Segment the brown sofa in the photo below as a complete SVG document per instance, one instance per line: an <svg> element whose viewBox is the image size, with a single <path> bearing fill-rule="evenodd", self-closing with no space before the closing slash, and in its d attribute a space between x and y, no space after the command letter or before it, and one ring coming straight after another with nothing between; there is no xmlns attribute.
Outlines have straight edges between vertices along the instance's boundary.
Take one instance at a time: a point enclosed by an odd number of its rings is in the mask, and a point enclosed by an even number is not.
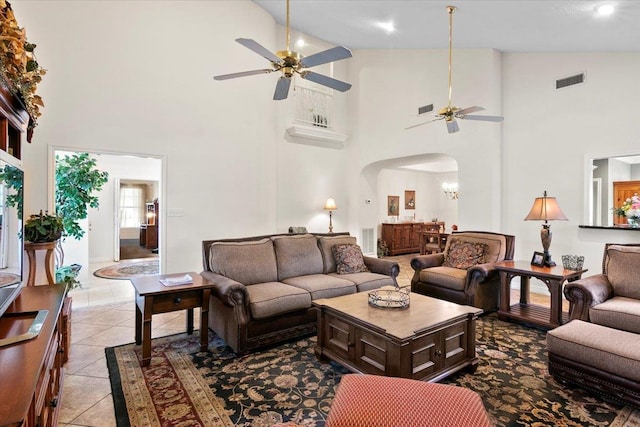
<svg viewBox="0 0 640 427"><path fill-rule="evenodd" d="M602 273L565 284L564 294L570 303L570 322L550 331L547 336L547 347L549 355L549 371L558 381L574 383L607 397L640 406L640 244L606 244L604 253Z"/></svg>
<svg viewBox="0 0 640 427"><path fill-rule="evenodd" d="M505 260L513 260L515 236L491 232L475 231L461 231L450 234L443 252L434 254L418 256L411 260L411 265L414 270L414 274L411 283L411 291L414 292L464 305L471 305L489 311L496 311L499 305L500 283L499 273L495 270L494 263ZM468 255L477 249L478 260L469 260L469 265L461 259L461 255Z"/></svg>
<svg viewBox="0 0 640 427"><path fill-rule="evenodd" d="M210 301L209 325L235 352L241 354L264 346L315 333L317 320L317 308L311 304L314 299L327 298L375 289L384 286L395 285L400 266L396 262L370 257L362 257L368 271L338 274L332 250L335 245L356 245L356 238L346 233L327 234L279 234L233 239L211 240L203 241L203 276L215 284Z"/></svg>

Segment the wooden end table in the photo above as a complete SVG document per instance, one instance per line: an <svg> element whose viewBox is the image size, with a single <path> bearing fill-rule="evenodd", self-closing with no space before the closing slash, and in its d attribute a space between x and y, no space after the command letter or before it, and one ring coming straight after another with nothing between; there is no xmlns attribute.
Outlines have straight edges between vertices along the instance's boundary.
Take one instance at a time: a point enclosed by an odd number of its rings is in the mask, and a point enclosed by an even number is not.
<svg viewBox="0 0 640 427"><path fill-rule="evenodd" d="M193 314L196 307L201 308L200 323L200 347L203 352L208 348L208 320L209 300L212 283L195 272L165 275L142 276L130 279L135 289L136 309L135 341L137 345L142 344L142 366L149 366L151 359L151 315L187 309L187 333L192 334L194 329ZM188 273L193 279L192 284L166 286L159 281L162 279L183 276Z"/></svg>
<svg viewBox="0 0 640 427"><path fill-rule="evenodd" d="M587 269L577 270L566 270L562 266L544 267L532 266L529 261L503 261L495 264L496 269L499 273L501 281L500 302L498 313L499 318L503 320L517 320L528 323L547 329L552 329L568 321L568 313L562 311L562 287L564 282L578 280ZM550 308L529 303L530 277L534 277L545 283L550 293ZM512 279L517 276L521 278L520 283L520 302L510 305L510 284Z"/></svg>

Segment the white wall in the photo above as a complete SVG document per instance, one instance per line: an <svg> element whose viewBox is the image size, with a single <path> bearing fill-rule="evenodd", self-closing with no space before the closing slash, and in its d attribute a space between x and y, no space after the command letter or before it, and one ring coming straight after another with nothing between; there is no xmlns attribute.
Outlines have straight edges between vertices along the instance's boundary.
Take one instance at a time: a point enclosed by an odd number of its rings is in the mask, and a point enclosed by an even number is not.
<svg viewBox="0 0 640 427"><path fill-rule="evenodd" d="M274 51L284 45L282 30L262 9L249 1L118 2L26 1L13 3L19 22L28 29L29 40L37 44L38 61L49 71L39 89L46 105L32 144L24 146L27 214L47 206L46 147L52 145L149 154L166 157L166 208L184 208L185 217L167 218L167 272L200 268L200 240L284 231L291 225L303 225L314 231L323 231L329 221L321 206L330 194L337 201L333 227L358 235L362 227L378 228L380 211L377 174L379 162L443 152L457 161L460 190L458 226L462 229L483 229L516 234L516 258L529 259L532 252L540 249L539 223L522 221L534 198L546 190L557 199L570 221L553 223L554 240L550 249L558 261L563 253L583 253L591 273L598 272L603 242L638 240L635 232L579 229L583 214L586 157L637 153L640 123L632 117L640 89L635 80L640 71L640 54L502 54L490 49L454 50L453 103L457 106L483 105L489 115L505 115L504 124L460 121L460 133L448 134L442 121L405 131L418 107L432 102L437 109L447 104L447 50L355 50L354 57L335 65L335 76L353 83L352 91L335 96L347 105L337 119L349 138L341 150L292 143L284 136L291 119L290 101L272 102L276 75L256 76L216 83L212 75L266 67L264 59L233 41L237 37L253 38ZM586 85L554 91L554 79L583 71L587 73Z"/></svg>
<svg viewBox="0 0 640 427"><path fill-rule="evenodd" d="M594 230L577 228L583 222L583 205L586 201L585 180L588 156L597 157L637 153L640 142L640 122L632 117L640 95L637 77L640 72L640 53L578 54L564 53L560 54L504 54L503 68L505 101L504 144L505 228L516 235L516 257L523 259L529 258L534 250L540 250L540 223L523 221L534 199L546 189L555 198L570 221L553 221L551 227L554 236L550 251L557 262L563 254L585 254L585 265L593 275L600 272L604 242L637 242L640 236L637 232L625 230ZM586 84L555 90L555 79L580 72L586 72Z"/></svg>

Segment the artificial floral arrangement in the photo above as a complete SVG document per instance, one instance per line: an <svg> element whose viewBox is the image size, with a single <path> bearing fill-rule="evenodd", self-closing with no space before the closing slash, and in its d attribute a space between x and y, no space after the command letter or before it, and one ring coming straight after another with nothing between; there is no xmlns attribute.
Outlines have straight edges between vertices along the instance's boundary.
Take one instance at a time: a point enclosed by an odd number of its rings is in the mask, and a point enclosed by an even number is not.
<svg viewBox="0 0 640 427"><path fill-rule="evenodd" d="M29 242L36 243L53 242L61 238L64 230L64 225L62 217L55 215L51 215L47 212L43 213L41 209L40 214L32 214L25 223L24 230L24 239Z"/></svg>
<svg viewBox="0 0 640 427"><path fill-rule="evenodd" d="M613 209L615 214L619 216L624 216L631 219L640 220L640 196L637 195L639 194L635 194L631 197L626 199L621 206Z"/></svg>
<svg viewBox="0 0 640 427"><path fill-rule="evenodd" d="M40 109L44 104L40 96L35 94L37 87L46 71L40 67L36 59L34 51L37 45L27 42L25 29L20 27L17 22L10 4L5 0L0 0L0 71L3 75L2 84L6 86L13 92L17 92L24 103L30 117L28 129L32 130L37 124L37 119L41 114Z"/></svg>

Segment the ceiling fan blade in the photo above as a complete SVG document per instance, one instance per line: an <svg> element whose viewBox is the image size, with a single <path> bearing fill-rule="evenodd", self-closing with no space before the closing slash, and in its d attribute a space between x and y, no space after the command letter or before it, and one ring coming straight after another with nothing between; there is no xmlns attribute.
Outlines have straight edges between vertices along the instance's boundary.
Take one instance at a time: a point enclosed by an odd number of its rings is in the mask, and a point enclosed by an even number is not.
<svg viewBox="0 0 640 427"><path fill-rule="evenodd" d="M301 77L303 78L339 91L344 92L350 89L352 85L349 83L343 82L339 80L320 74L309 71L304 72L300 73Z"/></svg>
<svg viewBox="0 0 640 427"><path fill-rule="evenodd" d="M466 108L456 111L456 114L466 115L467 114L485 110L485 108L477 106L474 106Z"/></svg>
<svg viewBox="0 0 640 427"><path fill-rule="evenodd" d="M270 61L277 64L281 64L282 60L272 52L267 49L252 39L239 38L235 40L237 42L258 54Z"/></svg>
<svg viewBox="0 0 640 427"><path fill-rule="evenodd" d="M481 121L500 122L504 121L504 117L498 116L494 116L474 115L464 115L466 116L460 118L465 119Z"/></svg>
<svg viewBox="0 0 640 427"><path fill-rule="evenodd" d="M254 75L259 74L265 74L273 72L275 70L269 69L261 69L259 70L255 70L228 74L215 76L214 77L215 80L224 80L242 77Z"/></svg>
<svg viewBox="0 0 640 427"><path fill-rule="evenodd" d="M437 117L433 119L428 121L413 125L409 126L403 129L406 130L411 129L417 127L442 119L442 117Z"/></svg>
<svg viewBox="0 0 640 427"><path fill-rule="evenodd" d="M308 68L323 64L325 63L332 62L352 57L352 54L350 50L342 46L338 46L309 56L302 59L300 62L303 68Z"/></svg>
<svg viewBox="0 0 640 427"><path fill-rule="evenodd" d="M434 104L430 104L422 107L419 107L418 111L418 115L433 111L434 106L432 105Z"/></svg>
<svg viewBox="0 0 640 427"><path fill-rule="evenodd" d="M273 99L276 100L282 100L287 98L289 90L291 83L291 79L284 76L279 78L276 87Z"/></svg>
<svg viewBox="0 0 640 427"><path fill-rule="evenodd" d="M454 119L446 121L446 122L448 133L454 133L459 131L459 128L457 123L455 119Z"/></svg>

